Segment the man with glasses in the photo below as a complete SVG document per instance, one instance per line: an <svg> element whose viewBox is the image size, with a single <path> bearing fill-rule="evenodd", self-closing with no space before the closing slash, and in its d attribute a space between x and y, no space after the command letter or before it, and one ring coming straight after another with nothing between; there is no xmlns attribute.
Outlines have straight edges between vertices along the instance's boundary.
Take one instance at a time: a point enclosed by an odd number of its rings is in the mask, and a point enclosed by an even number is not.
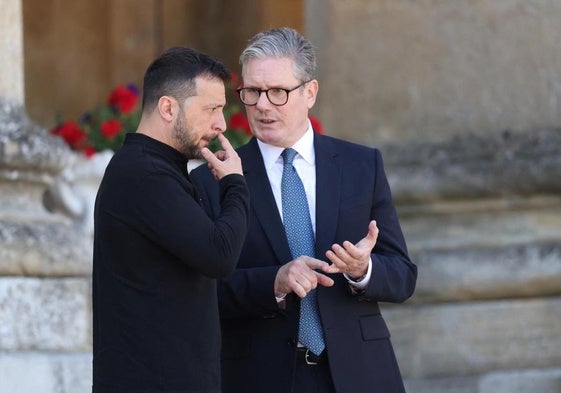
<svg viewBox="0 0 561 393"><path fill-rule="evenodd" d="M222 359L222 392L321 393L403 392L404 388L385 322L381 316L378 301L400 303L410 297L414 291L417 274L416 266L410 261L378 150L358 145L313 132L308 113L315 103L318 89L314 51L309 41L292 29L282 28L262 32L253 37L241 55L243 86L238 91L245 108L254 138L246 145L238 149L251 197L251 204L248 234L234 274L219 280L219 303L223 336ZM191 173L206 208L213 217L220 214L219 193L209 171L202 166Z"/></svg>

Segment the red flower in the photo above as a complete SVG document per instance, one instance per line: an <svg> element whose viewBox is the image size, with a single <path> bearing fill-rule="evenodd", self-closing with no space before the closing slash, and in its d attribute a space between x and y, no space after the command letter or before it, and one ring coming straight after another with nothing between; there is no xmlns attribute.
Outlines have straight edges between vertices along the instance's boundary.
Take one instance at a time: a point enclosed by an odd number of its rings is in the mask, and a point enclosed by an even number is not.
<svg viewBox="0 0 561 393"><path fill-rule="evenodd" d="M235 112L229 119L229 128L238 129L243 131L248 135L252 135L248 120L246 116L241 112Z"/></svg>
<svg viewBox="0 0 561 393"><path fill-rule="evenodd" d="M91 158L96 152L95 148L88 144L88 145L85 146L83 150L83 154L88 158Z"/></svg>
<svg viewBox="0 0 561 393"><path fill-rule="evenodd" d="M117 120L113 119L114 120L108 120L104 121L101 125L101 133L108 139L110 139L114 137L120 132L122 128L122 124Z"/></svg>
<svg viewBox="0 0 561 393"><path fill-rule="evenodd" d="M137 91L129 87L122 85L120 85L111 92L108 98L108 104L118 109L125 114L131 112L135 107L138 101L138 95Z"/></svg>
<svg viewBox="0 0 561 393"><path fill-rule="evenodd" d="M86 133L80 128L76 122L72 121L68 121L50 131L54 134L61 136L65 140L67 144L74 148L78 148L86 139Z"/></svg>
<svg viewBox="0 0 561 393"><path fill-rule="evenodd" d="M236 88L241 84L240 76L236 72L232 72L231 75L230 81L233 87Z"/></svg>
<svg viewBox="0 0 561 393"><path fill-rule="evenodd" d="M310 120L313 128L315 132L316 132L319 134L323 134L324 132L323 126L319 119L311 115L309 115Z"/></svg>

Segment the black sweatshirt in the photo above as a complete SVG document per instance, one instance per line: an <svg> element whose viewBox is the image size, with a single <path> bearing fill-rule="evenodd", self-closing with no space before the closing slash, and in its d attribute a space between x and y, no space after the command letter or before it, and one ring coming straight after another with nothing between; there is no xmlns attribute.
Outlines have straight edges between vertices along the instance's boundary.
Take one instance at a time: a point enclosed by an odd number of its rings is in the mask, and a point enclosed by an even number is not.
<svg viewBox="0 0 561 393"><path fill-rule="evenodd" d="M249 195L243 176L234 174L223 177L219 183L222 201L222 215L213 222L200 206L196 192L186 170L187 158L173 148L142 134L127 134L123 147L116 153L108 166L97 195L94 217L95 223L93 269L93 391L98 393L161 392L220 392L220 335L215 278L224 276L232 272L238 259L247 230Z"/></svg>

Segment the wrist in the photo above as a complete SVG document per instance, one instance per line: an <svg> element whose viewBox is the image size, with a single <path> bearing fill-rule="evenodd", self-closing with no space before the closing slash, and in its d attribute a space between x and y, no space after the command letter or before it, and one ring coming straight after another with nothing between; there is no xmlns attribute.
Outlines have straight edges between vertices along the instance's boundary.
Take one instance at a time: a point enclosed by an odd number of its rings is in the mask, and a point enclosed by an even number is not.
<svg viewBox="0 0 561 393"><path fill-rule="evenodd" d="M350 274L348 274L348 277L351 281L358 282L362 281L366 276L367 275L365 272L364 274L355 276Z"/></svg>

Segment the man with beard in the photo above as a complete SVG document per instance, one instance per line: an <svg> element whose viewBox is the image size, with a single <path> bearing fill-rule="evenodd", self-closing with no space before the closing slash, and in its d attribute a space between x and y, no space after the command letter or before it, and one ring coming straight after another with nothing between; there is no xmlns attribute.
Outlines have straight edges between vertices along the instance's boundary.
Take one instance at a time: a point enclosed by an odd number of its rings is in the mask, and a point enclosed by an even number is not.
<svg viewBox="0 0 561 393"><path fill-rule="evenodd" d="M94 218L95 224L93 266L93 393L168 392L220 392L220 336L215 279L231 273L239 256L246 232L249 199L240 159L223 134L226 128L223 110L225 103L225 83L230 75L223 65L214 59L193 49L177 47L166 51L149 66L144 77L142 117L136 133L127 134L124 144L109 163L97 195ZM213 221L204 213L187 171L187 159L205 157L220 187L222 214ZM206 146L217 136L224 150L214 155Z"/></svg>

